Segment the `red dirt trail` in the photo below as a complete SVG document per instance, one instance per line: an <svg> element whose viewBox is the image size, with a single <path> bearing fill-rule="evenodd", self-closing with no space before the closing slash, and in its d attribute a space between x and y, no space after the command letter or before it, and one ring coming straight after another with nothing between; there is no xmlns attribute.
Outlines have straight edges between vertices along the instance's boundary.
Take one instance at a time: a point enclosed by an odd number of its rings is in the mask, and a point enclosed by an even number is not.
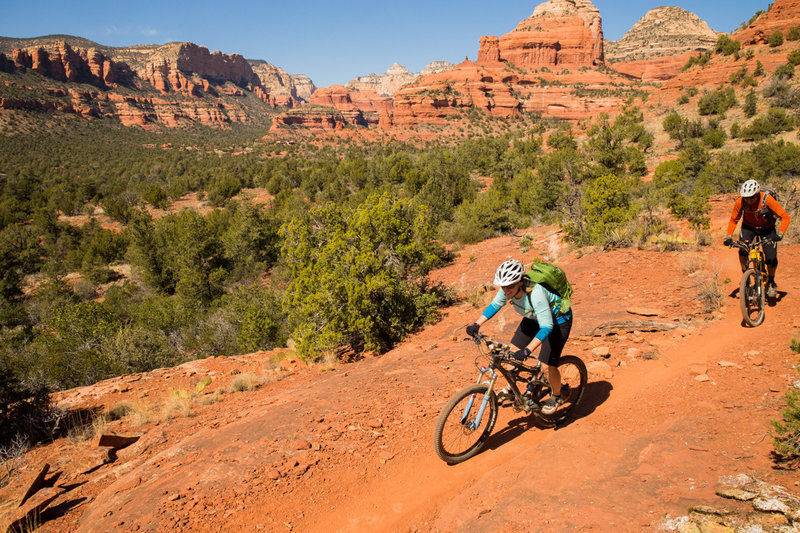
<svg viewBox="0 0 800 533"><path fill-rule="evenodd" d="M743 328L735 294L740 274L735 251L720 246L722 232L716 229L712 247L672 252L629 250L577 254L563 250L552 230L536 230L530 250L520 253L520 236L499 238L462 249L456 261L433 275L465 295L464 302L443 311L443 317L389 353L354 363L312 367L286 360L278 370L267 353L204 360L149 374L123 377L61 394L62 405L109 408L123 399L152 405L164 401L170 390L191 389L208 375L213 382L200 396L220 401L194 401L191 416L151 420L137 426L131 416L108 424L103 431L142 436L137 443L118 452L115 462L94 464L96 442L62 439L28 453L21 473L0 495L11 502L45 460L62 473L60 497L41 516L41 531L465 531L656 531L665 517L684 515L689 505L721 503L713 491L720 476L748 473L800 493L796 473L774 469L769 420L777 418L790 384L797 379L797 356L788 346L800 326L800 245L781 246L778 282L781 297L759 328ZM475 346L463 340L463 331L493 295L482 290L499 262L510 255L528 260L537 255L556 256L574 283L575 324L567 350L590 364L589 385L575 420L556 430L535 428L529 418L503 409L485 451L458 466L447 466L433 452L432 433L437 414L452 394L475 380ZM681 325L668 332L629 331L605 336L586 335L604 321L645 319ZM724 297L721 311L707 315L697 297L698 283L712 278L717 271ZM237 374L282 375L249 392L219 394ZM516 326L517 314L506 308L481 330L507 340ZM722 228L728 203L716 203L714 228ZM658 309L661 316L644 318L626 310L645 307ZM593 357L593 348L608 347L610 358ZM0 517L14 514L10 504L1 504Z"/></svg>

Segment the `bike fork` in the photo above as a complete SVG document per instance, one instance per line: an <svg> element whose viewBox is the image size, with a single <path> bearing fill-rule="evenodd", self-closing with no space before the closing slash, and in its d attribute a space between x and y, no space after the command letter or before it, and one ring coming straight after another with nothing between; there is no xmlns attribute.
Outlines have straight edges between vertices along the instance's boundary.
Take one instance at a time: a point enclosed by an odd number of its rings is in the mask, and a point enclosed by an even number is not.
<svg viewBox="0 0 800 533"><path fill-rule="evenodd" d="M487 406L489 402L492 389L497 378L497 376L493 375L475 418L471 423L467 421L475 399L475 393L473 393L468 401L463 415L460 421L462 425L466 425L469 429L474 430L480 426L480 422ZM478 379L479 384L482 375Z"/></svg>

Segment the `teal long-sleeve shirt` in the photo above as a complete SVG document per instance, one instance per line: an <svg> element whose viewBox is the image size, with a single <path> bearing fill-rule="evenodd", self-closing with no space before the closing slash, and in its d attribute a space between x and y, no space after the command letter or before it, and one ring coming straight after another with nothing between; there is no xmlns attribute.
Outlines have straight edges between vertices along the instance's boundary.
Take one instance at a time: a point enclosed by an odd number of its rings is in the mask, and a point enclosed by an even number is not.
<svg viewBox="0 0 800 533"><path fill-rule="evenodd" d="M535 337L542 341L552 332L554 325L554 317L557 312L561 297L545 289L541 284L535 284L530 293L523 291L521 298L511 298L510 300L515 310L524 317L537 321L540 329ZM491 318L509 301L502 289L498 289L497 293L492 301L482 313L487 320ZM564 315L555 318L555 322L562 323L570 319L572 315L571 309Z"/></svg>

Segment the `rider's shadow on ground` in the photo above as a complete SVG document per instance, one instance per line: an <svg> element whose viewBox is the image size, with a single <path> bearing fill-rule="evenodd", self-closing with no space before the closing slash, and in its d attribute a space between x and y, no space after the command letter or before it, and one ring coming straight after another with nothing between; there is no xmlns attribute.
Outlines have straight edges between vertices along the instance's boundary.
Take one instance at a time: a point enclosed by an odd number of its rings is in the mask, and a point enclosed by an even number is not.
<svg viewBox="0 0 800 533"><path fill-rule="evenodd" d="M510 420L506 426L489 437L486 442L484 449L495 449L509 442L531 428L544 429L559 429L567 426L576 420L590 415L594 410L608 399L613 388L610 382L605 381L587 382L581 402L570 415L568 419L554 428L550 425L543 422L538 416L522 414L518 417Z"/></svg>

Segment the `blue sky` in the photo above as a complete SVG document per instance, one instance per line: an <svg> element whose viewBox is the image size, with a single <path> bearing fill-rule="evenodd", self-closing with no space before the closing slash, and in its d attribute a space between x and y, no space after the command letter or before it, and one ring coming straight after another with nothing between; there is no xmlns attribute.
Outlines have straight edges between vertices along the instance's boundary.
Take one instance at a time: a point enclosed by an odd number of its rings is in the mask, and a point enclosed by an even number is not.
<svg viewBox="0 0 800 533"><path fill-rule="evenodd" d="M456 0L390 2L355 0L341 2L310 0L305 2L233 0L227 2L202 0L158 1L40 0L34 3L0 0L0 35L7 37L33 37L51 34L67 34L83 37L107 46L126 46L136 44L161 44L173 41L188 41L230 54L237 53L249 59L263 59L293 74L306 74L320 87L337 83L344 84L356 76L384 72L396 61L416 73L430 62L440 60L458 63L466 57L475 60L481 35L505 35L530 14L541 1L497 0L492 1ZM651 9L664 5L676 5L694 13L706 21L713 30L731 32L758 10L765 10L770 2L751 0L699 0L670 2L642 0L592 0L601 13L605 38L616 41Z"/></svg>

